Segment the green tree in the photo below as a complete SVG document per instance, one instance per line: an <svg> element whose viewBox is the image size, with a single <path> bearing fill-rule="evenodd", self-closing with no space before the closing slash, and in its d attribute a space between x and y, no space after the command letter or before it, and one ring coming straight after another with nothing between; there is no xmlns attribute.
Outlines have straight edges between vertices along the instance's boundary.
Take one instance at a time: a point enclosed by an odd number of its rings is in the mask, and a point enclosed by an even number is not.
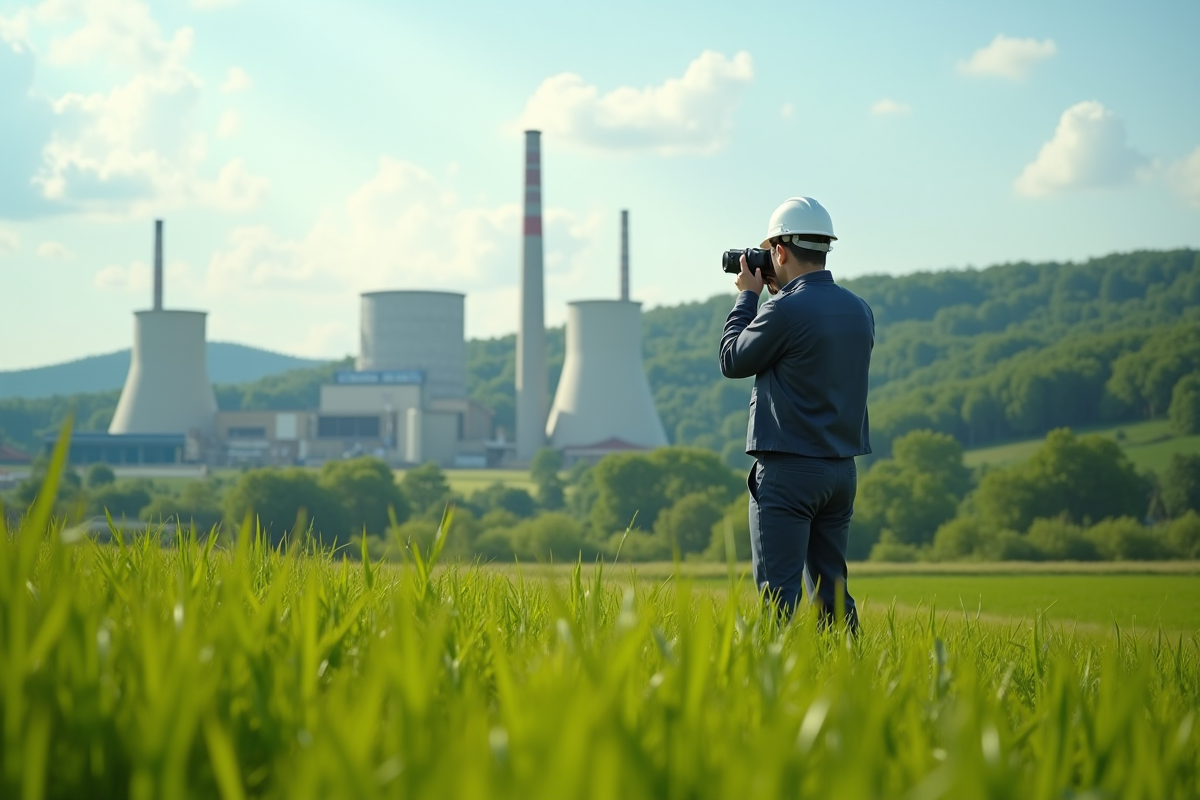
<svg viewBox="0 0 1200 800"><path fill-rule="evenodd" d="M660 485L662 470L659 465L641 453L623 453L604 456L591 471L596 493L589 518L595 535L605 539L612 533L623 531L636 518L636 527L651 531L659 513L671 501L664 497Z"/></svg>
<svg viewBox="0 0 1200 800"><path fill-rule="evenodd" d="M152 523L156 522L173 521L182 526L193 525L198 532L208 532L221 522L223 514L217 489L213 481L193 481L186 484L179 495L158 494L153 496L149 504L142 509L140 515L143 521Z"/></svg>
<svg viewBox="0 0 1200 800"><path fill-rule="evenodd" d="M746 561L751 559L751 545L748 512L749 493L743 492L741 496L735 499L724 508L722 516L712 527L709 546L704 555L710 560L723 561L728 559L727 546L727 532L732 535L736 561Z"/></svg>
<svg viewBox="0 0 1200 800"><path fill-rule="evenodd" d="M238 526L250 515L257 520L273 544L280 543L287 532L302 533L293 530L298 521L303 521L323 545L332 546L350 541L348 534L351 528L348 514L337 495L320 484L316 475L302 468L265 468L244 472L228 493L223 504L226 520Z"/></svg>
<svg viewBox="0 0 1200 800"><path fill-rule="evenodd" d="M561 451L548 447L543 447L534 454L530 464L530 471L531 479L537 484L549 478L556 478L561 470L563 461Z"/></svg>
<svg viewBox="0 0 1200 800"><path fill-rule="evenodd" d="M512 530L511 539L518 554L539 560L572 561L579 556L583 543L582 531L579 523L567 514L551 512L521 522Z"/></svg>
<svg viewBox="0 0 1200 800"><path fill-rule="evenodd" d="M559 474L563 463L561 451L546 447L537 451L531 461L530 470L531 477L536 486L537 504L546 510L558 510L564 508L564 486Z"/></svg>
<svg viewBox="0 0 1200 800"><path fill-rule="evenodd" d="M433 514L440 516L444 506L451 500L451 492L444 473L435 463L427 463L406 472L401 482L401 487L411 503L413 513L417 515Z"/></svg>
<svg viewBox="0 0 1200 800"><path fill-rule="evenodd" d="M519 518L529 518L534 516L537 510L536 504L532 496L525 489L504 485L498 481L485 488L478 490L471 495L470 502L484 514L494 510L502 509Z"/></svg>
<svg viewBox="0 0 1200 800"><path fill-rule="evenodd" d="M666 447L652 451L647 458L659 471L661 483L659 489L668 502L672 503L696 492L714 492L718 501L723 504L732 499L744 486L744 476L738 476L712 451L699 448L685 447ZM650 525L652 521L646 519L645 524Z"/></svg>
<svg viewBox="0 0 1200 800"><path fill-rule="evenodd" d="M21 509L27 509L32 505L40 493L46 478L49 463L47 457L40 457L33 462L29 476L17 485L15 496ZM79 475L71 467L64 467L57 490L56 508L60 513L83 502L82 482Z"/></svg>
<svg viewBox="0 0 1200 800"><path fill-rule="evenodd" d="M1075 524L1125 516L1142 516L1147 510L1149 484L1136 470L1121 447L1114 441L1098 435L1075 436L1069 429L1057 429L1049 434L1043 444L1026 463L990 472L983 477L973 499L977 512L998 525L1024 532L1035 519L1063 516Z"/></svg>
<svg viewBox="0 0 1200 800"><path fill-rule="evenodd" d="M952 436L927 430L917 430L902 436L893 443L893 458L877 461L860 481L856 505L857 529L868 531L889 532L895 544L920 545L930 543L939 527L955 516L959 502L969 487L970 475L963 463L963 448Z"/></svg>
<svg viewBox="0 0 1200 800"><path fill-rule="evenodd" d="M1188 511L1182 516L1170 522L1167 528L1167 538L1169 543L1178 557L1188 559L1200 559L1200 514L1194 511Z"/></svg>
<svg viewBox="0 0 1200 800"><path fill-rule="evenodd" d="M1176 453L1172 458L1162 477L1160 491L1161 500L1169 516L1178 517L1190 511L1200 512L1200 454L1186 454Z"/></svg>
<svg viewBox="0 0 1200 800"><path fill-rule="evenodd" d="M139 519L142 510L149 505L152 499L149 486L143 482L126 484L110 484L102 486L90 495L87 507L87 513L94 516L108 513L114 520L127 519Z"/></svg>
<svg viewBox="0 0 1200 800"><path fill-rule="evenodd" d="M685 496L661 513L655 525L655 534L663 538L667 543L677 546L682 554L701 552L712 543L714 526L724 517L724 509L711 492L697 492Z"/></svg>
<svg viewBox="0 0 1200 800"><path fill-rule="evenodd" d="M1194 435L1200 433L1200 374L1193 373L1180 378L1172 390L1169 412L1169 417L1174 429L1182 435Z"/></svg>
<svg viewBox="0 0 1200 800"><path fill-rule="evenodd" d="M86 475L86 486L90 489L95 489L104 486L113 484L116 478L113 470L109 465L101 463L97 463L90 466Z"/></svg>
<svg viewBox="0 0 1200 800"><path fill-rule="evenodd" d="M1129 516L1104 520L1087 529L1086 535L1095 545L1101 555L1108 560L1157 560L1167 558L1171 554L1169 544L1165 536Z"/></svg>
<svg viewBox="0 0 1200 800"><path fill-rule="evenodd" d="M320 485L338 497L346 511L350 527L346 532L352 535L360 534L364 529L370 534L380 535L386 531L390 523L389 508L399 524L405 522L411 514L408 498L396 483L393 471L384 461L374 457L364 456L353 459L327 462L322 468L319 478Z"/></svg>

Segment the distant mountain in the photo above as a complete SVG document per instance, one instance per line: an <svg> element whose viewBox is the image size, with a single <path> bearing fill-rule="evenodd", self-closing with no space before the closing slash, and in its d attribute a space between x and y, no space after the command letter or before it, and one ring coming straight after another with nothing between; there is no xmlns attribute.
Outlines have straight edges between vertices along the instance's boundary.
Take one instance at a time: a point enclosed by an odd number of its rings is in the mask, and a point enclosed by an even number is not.
<svg viewBox="0 0 1200 800"><path fill-rule="evenodd" d="M122 389L129 368L131 355L129 349L60 364L22 370L0 371L0 399L20 397L33 398L101 392ZM210 379L215 384L232 384L256 381L264 377L296 369L313 367L325 363L319 360L305 359L229 342L208 342L207 347L208 370Z"/></svg>

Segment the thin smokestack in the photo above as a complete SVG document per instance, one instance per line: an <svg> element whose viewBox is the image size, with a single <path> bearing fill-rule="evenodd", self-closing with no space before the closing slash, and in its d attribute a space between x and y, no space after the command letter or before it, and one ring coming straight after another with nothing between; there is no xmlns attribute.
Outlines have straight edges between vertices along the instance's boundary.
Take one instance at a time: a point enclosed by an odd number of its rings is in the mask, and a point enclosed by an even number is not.
<svg viewBox="0 0 1200 800"><path fill-rule="evenodd" d="M620 299L627 302L630 298L629 271L629 252L628 229L628 210L621 210L621 250L620 273Z"/></svg>
<svg viewBox="0 0 1200 800"><path fill-rule="evenodd" d="M155 220L154 280L154 289L153 306L154 310L162 310L163 306L163 220Z"/></svg>
<svg viewBox="0 0 1200 800"><path fill-rule="evenodd" d="M543 281L543 258L540 131L525 131L525 159L523 244L516 374L516 458L527 463L546 442L547 400L547 387Z"/></svg>

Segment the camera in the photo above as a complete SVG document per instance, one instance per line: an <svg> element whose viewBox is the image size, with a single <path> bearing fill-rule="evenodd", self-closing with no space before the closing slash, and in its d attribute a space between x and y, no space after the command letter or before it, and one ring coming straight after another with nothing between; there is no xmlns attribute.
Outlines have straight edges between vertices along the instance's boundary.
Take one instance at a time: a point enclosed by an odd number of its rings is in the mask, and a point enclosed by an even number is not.
<svg viewBox="0 0 1200 800"><path fill-rule="evenodd" d="M770 250L757 248L726 250L722 256L722 268L724 272L737 275L740 271L740 258L745 254L748 270L752 273L759 269L763 281L775 275Z"/></svg>

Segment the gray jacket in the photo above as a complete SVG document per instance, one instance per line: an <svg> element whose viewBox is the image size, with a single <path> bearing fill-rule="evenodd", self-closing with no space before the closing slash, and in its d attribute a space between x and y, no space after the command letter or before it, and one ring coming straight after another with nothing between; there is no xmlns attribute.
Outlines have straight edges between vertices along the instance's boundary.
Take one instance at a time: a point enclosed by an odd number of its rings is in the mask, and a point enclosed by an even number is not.
<svg viewBox="0 0 1200 800"><path fill-rule="evenodd" d="M750 454L769 451L824 458L845 458L870 453L867 406L868 372L874 341L874 318L867 302L836 284L827 269L803 275L786 284L779 294L759 308L756 294L743 290L725 324L720 350L721 373L728 378L756 377L751 398L746 450Z"/></svg>

